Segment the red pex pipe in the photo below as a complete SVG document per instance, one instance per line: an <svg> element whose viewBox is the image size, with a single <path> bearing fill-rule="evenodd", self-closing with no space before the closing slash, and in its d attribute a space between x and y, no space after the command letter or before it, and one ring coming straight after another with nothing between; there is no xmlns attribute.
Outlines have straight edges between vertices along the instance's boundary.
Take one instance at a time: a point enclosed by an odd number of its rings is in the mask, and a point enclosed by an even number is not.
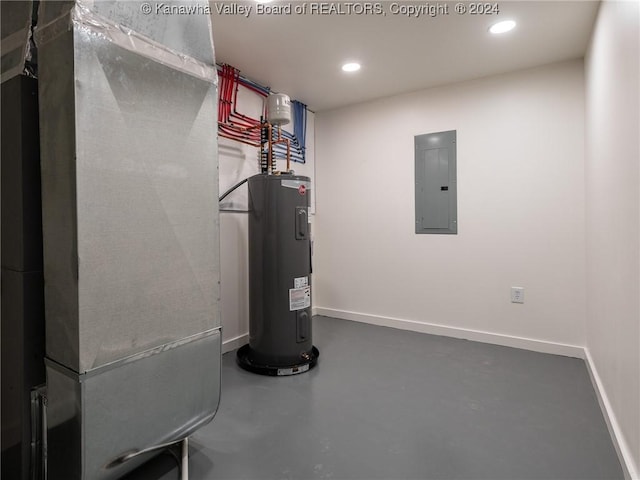
<svg viewBox="0 0 640 480"><path fill-rule="evenodd" d="M223 121L222 114L223 94L224 77L221 73L220 76L220 87L218 93L218 117L219 121Z"/></svg>
<svg viewBox="0 0 640 480"><path fill-rule="evenodd" d="M228 78L226 65L223 65L221 75L222 81L220 87L220 120L225 124L227 120L226 109L226 105L228 101L226 93L227 92Z"/></svg>
<svg viewBox="0 0 640 480"><path fill-rule="evenodd" d="M221 98L221 119L223 123L227 123L229 118L230 106L229 89L230 83L229 71L228 66L224 65L222 73L223 83L220 90Z"/></svg>
<svg viewBox="0 0 640 480"><path fill-rule="evenodd" d="M259 124L259 120L250 117L240 113L236 110L237 104L237 98L240 82L240 73L238 69L233 69L233 96L232 103L233 107L230 116L244 121L249 122L255 125Z"/></svg>
<svg viewBox="0 0 640 480"><path fill-rule="evenodd" d="M219 133L220 136L226 138L248 145L255 147L259 147L259 144L245 140L241 138L238 138L233 136L227 135L223 133Z"/></svg>
<svg viewBox="0 0 640 480"><path fill-rule="evenodd" d="M235 123L228 123L224 124L221 122L219 122L220 126L226 128L230 132L234 132L234 134L258 139L260 137L260 133L258 129L260 126L260 124L251 125L249 124L244 125L239 125Z"/></svg>
<svg viewBox="0 0 640 480"><path fill-rule="evenodd" d="M222 136L247 143L256 146L260 146L261 139L259 135L259 130L257 136L253 131L249 131L246 129L241 129L238 127L234 127L227 125L219 124L219 132Z"/></svg>
<svg viewBox="0 0 640 480"><path fill-rule="evenodd" d="M219 119L224 124L229 123L231 116L243 121L234 123L239 123L244 126L257 125L260 121L240 113L236 110L237 100L237 95L241 79L239 70L229 65L222 65L220 74L221 78L219 97ZM265 93L242 81L242 85L264 98Z"/></svg>
<svg viewBox="0 0 640 480"><path fill-rule="evenodd" d="M226 78L225 99L226 103L225 104L225 119L228 121L231 111L231 105L232 99L231 94L233 86L232 70L232 66L226 65Z"/></svg>
<svg viewBox="0 0 640 480"><path fill-rule="evenodd" d="M222 112L221 119L225 124L228 119L227 111L228 97L227 99L228 81L227 66L223 64L222 76L223 80L223 84L221 87L220 92L222 100L221 104Z"/></svg>
<svg viewBox="0 0 640 480"><path fill-rule="evenodd" d="M236 128L231 128L227 125L220 125L220 130L226 134L235 136L235 137L250 141L259 142L260 138L252 134L249 134L240 130Z"/></svg>
<svg viewBox="0 0 640 480"><path fill-rule="evenodd" d="M226 119L228 119L231 113L232 107L231 102L232 104L232 92L233 86L232 67L227 65L226 67L227 73L227 88L225 93L225 97L227 101L226 108L227 109L226 114Z"/></svg>
<svg viewBox="0 0 640 480"><path fill-rule="evenodd" d="M237 103L239 87L240 85L257 94L262 97L266 97L268 94L243 80L240 75L240 71L228 64L224 64L219 68L220 85L219 83L218 126L218 131L220 136L249 145L256 147L260 147L262 143L261 128L261 121L243 114L237 111ZM269 135L269 143L271 143L271 135ZM269 159L271 163L274 160Z"/></svg>

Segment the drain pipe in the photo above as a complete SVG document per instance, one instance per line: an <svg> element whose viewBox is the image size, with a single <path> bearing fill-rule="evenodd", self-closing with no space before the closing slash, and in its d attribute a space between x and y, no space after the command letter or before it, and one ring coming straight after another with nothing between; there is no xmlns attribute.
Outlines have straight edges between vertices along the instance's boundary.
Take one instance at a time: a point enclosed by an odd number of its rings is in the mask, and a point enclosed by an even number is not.
<svg viewBox="0 0 640 480"><path fill-rule="evenodd" d="M182 449L181 472L181 480L189 480L188 463L188 436L182 442Z"/></svg>

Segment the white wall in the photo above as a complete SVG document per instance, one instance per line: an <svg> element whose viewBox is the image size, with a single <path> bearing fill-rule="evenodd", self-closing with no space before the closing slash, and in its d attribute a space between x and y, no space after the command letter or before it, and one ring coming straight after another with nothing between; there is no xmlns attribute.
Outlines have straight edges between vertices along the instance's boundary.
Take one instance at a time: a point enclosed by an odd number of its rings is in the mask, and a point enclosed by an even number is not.
<svg viewBox="0 0 640 480"><path fill-rule="evenodd" d="M235 213L220 211L221 245L221 308L223 332L224 351L228 351L246 343L249 326L248 286L248 213ZM220 190L221 194L241 180L259 172L258 161L258 149L219 136L219 156ZM298 174L311 177L313 187L314 173L314 113L307 112L306 164L291 163L291 167ZM241 86L238 98L238 111L254 118L259 118L262 107L262 98ZM248 208L247 187L243 185L221 202L221 209L245 210ZM312 186L311 213L315 207L315 193ZM285 162L279 160L277 166L280 171L285 169ZM293 129L292 125L288 125L284 129Z"/></svg>
<svg viewBox="0 0 640 480"><path fill-rule="evenodd" d="M314 276L318 313L410 328L419 331L439 331L423 324L443 325L443 333L475 338L455 329L467 329L495 334L490 340L500 344L500 334L576 346L584 346L585 290L584 105L583 62L579 60L407 94L332 111L316 114L317 201ZM458 235L414 235L414 135L453 129L457 131L458 191ZM510 303L510 286L525 287L525 304ZM569 347L569 354L582 350Z"/></svg>
<svg viewBox="0 0 640 480"><path fill-rule="evenodd" d="M587 347L610 409L610 416L619 429L617 437L633 476L638 477L640 461L640 255L640 214L639 141L640 77L639 73L640 43L639 25L640 11L638 2L607 2L601 5L586 61L586 173L587 215Z"/></svg>

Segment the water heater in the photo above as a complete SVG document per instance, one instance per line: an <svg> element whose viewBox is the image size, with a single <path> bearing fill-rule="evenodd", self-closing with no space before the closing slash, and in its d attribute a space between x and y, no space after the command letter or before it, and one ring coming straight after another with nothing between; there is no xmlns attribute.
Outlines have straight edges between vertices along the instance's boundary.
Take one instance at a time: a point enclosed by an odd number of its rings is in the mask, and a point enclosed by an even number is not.
<svg viewBox="0 0 640 480"><path fill-rule="evenodd" d="M274 376L291 375L304 372L315 366L319 353L312 343L311 308L311 261L309 219L310 178L289 174L274 175L264 173L249 178L248 183L250 217L249 222L249 286L250 322L249 343L238 350L237 361L242 368L257 373Z"/></svg>

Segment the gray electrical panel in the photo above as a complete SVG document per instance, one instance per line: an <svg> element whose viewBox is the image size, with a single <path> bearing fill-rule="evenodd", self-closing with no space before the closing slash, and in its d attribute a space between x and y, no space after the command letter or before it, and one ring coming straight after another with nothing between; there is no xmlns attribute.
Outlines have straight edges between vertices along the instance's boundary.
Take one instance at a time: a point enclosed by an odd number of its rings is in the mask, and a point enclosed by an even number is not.
<svg viewBox="0 0 640 480"><path fill-rule="evenodd" d="M457 188L456 165L456 130L415 136L415 230L416 234L457 234Z"/></svg>

